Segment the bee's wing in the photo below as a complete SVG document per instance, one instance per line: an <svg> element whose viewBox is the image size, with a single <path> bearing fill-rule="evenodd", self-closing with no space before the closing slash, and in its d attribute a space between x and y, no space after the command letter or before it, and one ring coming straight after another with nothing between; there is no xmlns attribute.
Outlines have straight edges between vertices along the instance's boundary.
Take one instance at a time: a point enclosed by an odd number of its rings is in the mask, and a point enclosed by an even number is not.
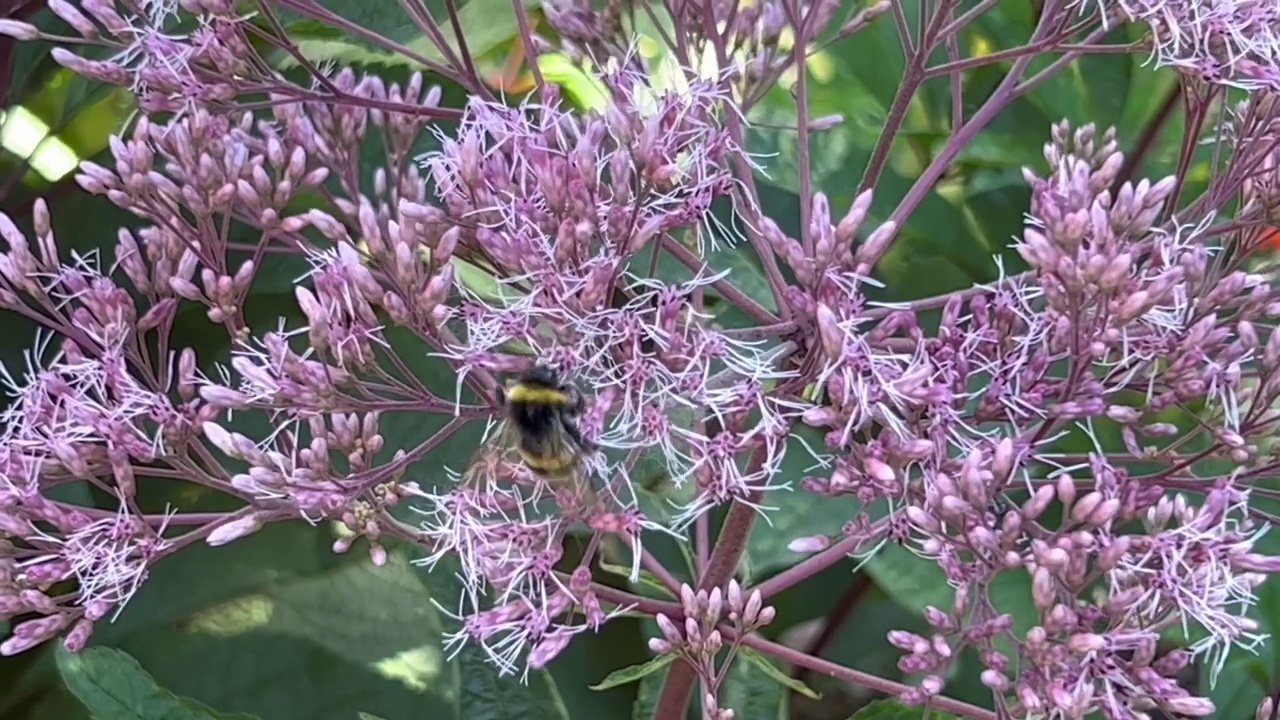
<svg viewBox="0 0 1280 720"><path fill-rule="evenodd" d="M498 427L493 429L474 452L463 474L461 483L477 489L486 487L496 480L501 467L515 461L516 455L514 449L514 432L506 421L500 421Z"/></svg>
<svg viewBox="0 0 1280 720"><path fill-rule="evenodd" d="M490 433L477 449L462 478L462 483L477 490L511 482L513 472L524 466L516 445L521 441L515 429L505 420ZM600 480L595 471L584 458L579 443L567 433L555 432L545 437L538 451L560 457L568 455L575 459L567 472L539 479L531 473L527 477L535 482L545 482L551 489L570 487L581 502L595 504L599 503L595 486Z"/></svg>

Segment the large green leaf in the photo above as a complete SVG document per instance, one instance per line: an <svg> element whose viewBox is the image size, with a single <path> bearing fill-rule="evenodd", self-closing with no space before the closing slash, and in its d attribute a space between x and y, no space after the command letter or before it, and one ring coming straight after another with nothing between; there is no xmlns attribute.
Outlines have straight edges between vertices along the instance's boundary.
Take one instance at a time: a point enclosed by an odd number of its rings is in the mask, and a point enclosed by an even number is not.
<svg viewBox="0 0 1280 720"><path fill-rule="evenodd" d="M763 665L772 662L766 658L752 654L750 650L743 648L739 652L725 676L718 693L717 702L722 709L733 709L736 717L764 720L786 720L788 713L789 689L777 680L782 671L774 667L772 672L765 669Z"/></svg>
<svg viewBox="0 0 1280 720"><path fill-rule="evenodd" d="M789 630L809 621L818 620L823 621L836 612L849 585L853 582L860 561L848 557L807 578L803 581L767 598L766 602L775 608L777 614L773 623L760 631L762 635L776 640ZM879 601L870 601L867 605L887 610ZM894 605L887 598L885 604Z"/></svg>
<svg viewBox="0 0 1280 720"><path fill-rule="evenodd" d="M861 504L852 496L833 498L804 491L800 486L805 473L816 463L804 444L816 449L822 447L822 433L804 426L794 430L778 476L792 483L792 489L767 493L762 504L776 509L767 512L767 519L760 519L753 526L747 545L746 560L754 577L765 577L799 561L803 557L787 548L793 540L818 534L838 534L842 525L853 517ZM819 469L812 472L819 475L823 472Z"/></svg>
<svg viewBox="0 0 1280 720"><path fill-rule="evenodd" d="M622 718L627 716L637 692L635 685L598 690L592 687L603 681L614 671L645 660L648 653L641 630L641 620L631 617L613 619L597 632L584 633L574 638L567 648L549 665L548 670L571 718L597 717Z"/></svg>
<svg viewBox="0 0 1280 720"><path fill-rule="evenodd" d="M43 85L45 76L54 72L61 67L54 62L50 56L53 44L44 42L31 41L11 43L12 53L7 80L12 100L25 103L26 98ZM76 31L46 7L24 19L44 32L57 35L70 36L77 35Z"/></svg>
<svg viewBox="0 0 1280 720"><path fill-rule="evenodd" d="M543 672L534 673L526 686L517 678L501 678L483 656L482 651L469 647L463 649L454 661L458 674L457 717L480 720L547 720L568 718L568 713L555 691L555 687L549 675Z"/></svg>
<svg viewBox="0 0 1280 720"><path fill-rule="evenodd" d="M157 685L152 676L142 669L137 661L124 652L108 648L91 648L74 655L60 648L57 652L57 664L64 683L83 704L94 720L253 720L248 715L218 713L192 700L179 697Z"/></svg>
<svg viewBox="0 0 1280 720"><path fill-rule="evenodd" d="M859 594L855 605L822 650L822 657L848 667L889 679L901 679L902 673L896 665L904 653L887 642L887 634L893 630L904 630L929 635L931 630L920 614L904 606L879 587L872 586ZM825 591L834 599L843 595L849 584L866 581L866 576L845 575L845 587Z"/></svg>
<svg viewBox="0 0 1280 720"><path fill-rule="evenodd" d="M895 543L886 543L865 567L881 588L903 606L916 612L921 612L930 605L949 612L954 599L954 591L947 582L945 574L934 561L922 558ZM1031 599L1030 576L1021 570L1001 572L986 589L995 612L1012 614L1015 632L1023 632L1037 622L1037 614Z"/></svg>
<svg viewBox="0 0 1280 720"><path fill-rule="evenodd" d="M298 522L273 525L226 547L191 546L160 563L115 624L101 623L93 639L129 652L168 689L216 707L268 717L352 717L361 709L390 717L409 717L423 705L447 703L453 692L445 677L439 627L429 597L400 552L392 552L385 567L372 566L360 545L350 556L335 556L330 549L334 538L327 526L313 527ZM37 667L27 683L41 683L41 668Z"/></svg>
<svg viewBox="0 0 1280 720"><path fill-rule="evenodd" d="M1026 262L1012 247L1015 239L1020 238L1025 224L1024 214L1029 210L1031 191L1019 171L1008 169L1002 170L978 169L965 187L964 212L973 224L978 238L985 250L1002 258L1005 275L1014 275L1027 268Z"/></svg>
<svg viewBox="0 0 1280 720"><path fill-rule="evenodd" d="M837 79L825 84L829 93L838 93L841 84L851 78L862 89L868 92L878 106L886 112L891 105L905 68L905 54L892 17L884 13L867 28L829 50L837 67L836 73ZM909 19L919 17L919 0L907 0L901 4L903 12ZM851 93L849 99L863 101L860 93ZM815 90L815 98L823 94Z"/></svg>
<svg viewBox="0 0 1280 720"><path fill-rule="evenodd" d="M486 658L484 650L470 643L458 649L449 667L456 685L454 706L458 720L566 720L569 716L550 674L543 670L530 670L526 682L517 676L500 676L497 669ZM453 607L464 590L456 574L459 567L455 558L444 558L430 572L422 571L418 573L421 583L446 607ZM458 626L454 621L445 619L445 629L451 631Z"/></svg>

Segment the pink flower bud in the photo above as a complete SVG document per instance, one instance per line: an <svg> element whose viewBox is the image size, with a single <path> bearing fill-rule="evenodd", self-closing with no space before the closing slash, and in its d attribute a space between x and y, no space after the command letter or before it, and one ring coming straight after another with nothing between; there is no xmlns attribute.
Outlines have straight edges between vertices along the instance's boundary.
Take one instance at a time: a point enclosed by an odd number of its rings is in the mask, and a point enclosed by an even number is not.
<svg viewBox="0 0 1280 720"><path fill-rule="evenodd" d="M206 544L216 547L224 545L258 531L263 525L262 520L257 513L250 513L231 522L219 525L206 537Z"/></svg>
<svg viewBox="0 0 1280 720"><path fill-rule="evenodd" d="M1034 571L1032 585L1032 599L1037 609L1042 611L1046 610L1054 604L1056 593L1055 581L1047 568L1041 567Z"/></svg>
<svg viewBox="0 0 1280 720"><path fill-rule="evenodd" d="M1078 524L1086 522L1091 514L1103 500L1103 496L1098 491L1092 491L1081 498L1075 503L1071 510L1070 517L1073 522Z"/></svg>
<svg viewBox="0 0 1280 720"><path fill-rule="evenodd" d="M845 342L844 331L840 328L838 319L830 307L823 303L819 303L816 310L816 320L823 348L829 359L836 360L842 357Z"/></svg>
<svg viewBox="0 0 1280 720"><path fill-rule="evenodd" d="M808 536L810 537L797 538L792 541L787 543L787 550L794 552L817 552L831 546L831 539L826 536Z"/></svg>
<svg viewBox="0 0 1280 720"><path fill-rule="evenodd" d="M888 248L895 236L898 228L897 223L889 221L876 228L867 239L857 250L855 254L855 272L861 275L869 273L875 263Z"/></svg>
<svg viewBox="0 0 1280 720"><path fill-rule="evenodd" d="M4 19L0 19L0 36L7 36L20 41L29 41L38 39L40 34L37 28L32 24L16 20Z"/></svg>

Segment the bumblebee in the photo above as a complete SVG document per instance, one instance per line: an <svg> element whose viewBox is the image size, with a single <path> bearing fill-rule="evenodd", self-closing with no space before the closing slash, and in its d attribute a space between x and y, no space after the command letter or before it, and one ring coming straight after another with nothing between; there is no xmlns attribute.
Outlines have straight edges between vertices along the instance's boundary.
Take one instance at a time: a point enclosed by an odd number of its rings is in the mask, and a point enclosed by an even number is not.
<svg viewBox="0 0 1280 720"><path fill-rule="evenodd" d="M542 478L560 478L576 472L584 454L596 451L597 446L584 438L576 422L586 403L576 387L562 378L554 369L544 366L536 366L521 375L504 390L498 390L498 400L505 413L504 433L528 469Z"/></svg>

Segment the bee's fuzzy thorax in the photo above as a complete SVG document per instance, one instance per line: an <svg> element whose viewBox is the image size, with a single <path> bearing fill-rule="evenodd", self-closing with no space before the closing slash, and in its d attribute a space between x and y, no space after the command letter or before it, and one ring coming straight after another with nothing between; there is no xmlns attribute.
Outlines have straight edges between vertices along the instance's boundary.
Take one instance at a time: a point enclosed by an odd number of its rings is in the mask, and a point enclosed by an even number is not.
<svg viewBox="0 0 1280 720"><path fill-rule="evenodd" d="M508 388L506 392L507 401L513 403L523 403L561 405L566 405L570 403L569 395L558 387L520 381Z"/></svg>

